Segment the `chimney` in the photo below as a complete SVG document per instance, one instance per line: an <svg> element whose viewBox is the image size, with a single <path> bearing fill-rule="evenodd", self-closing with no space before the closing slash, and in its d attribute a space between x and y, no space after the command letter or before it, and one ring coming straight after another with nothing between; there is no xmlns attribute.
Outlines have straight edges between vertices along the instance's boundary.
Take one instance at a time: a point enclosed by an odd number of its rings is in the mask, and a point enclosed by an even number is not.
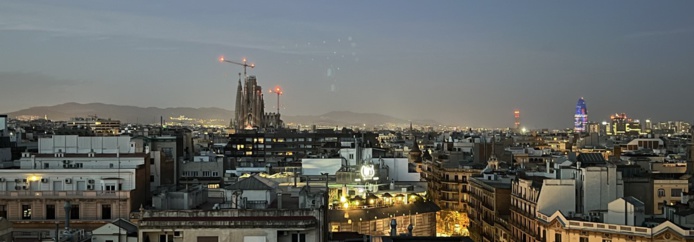
<svg viewBox="0 0 694 242"><path fill-rule="evenodd" d="M390 226L391 224L390 236L393 237L397 236L397 223L396 219L391 219L391 221Z"/></svg>
<svg viewBox="0 0 694 242"><path fill-rule="evenodd" d="M65 215L65 230L68 231L70 230L70 226L71 204L69 201L66 201L64 205Z"/></svg>

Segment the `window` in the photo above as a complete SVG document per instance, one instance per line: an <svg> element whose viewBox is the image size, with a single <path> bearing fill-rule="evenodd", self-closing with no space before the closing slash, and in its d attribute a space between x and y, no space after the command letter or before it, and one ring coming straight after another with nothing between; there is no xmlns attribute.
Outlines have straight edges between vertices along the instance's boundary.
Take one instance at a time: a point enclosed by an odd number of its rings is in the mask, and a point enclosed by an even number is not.
<svg viewBox="0 0 694 242"><path fill-rule="evenodd" d="M349 154L349 159L354 159L354 154Z"/></svg>
<svg viewBox="0 0 694 242"><path fill-rule="evenodd" d="M218 237L216 236L198 236L197 238L197 242L218 242ZM170 240L169 242L171 242Z"/></svg>
<svg viewBox="0 0 694 242"><path fill-rule="evenodd" d="M202 176L205 177L209 177L211 176L211 172L209 171L202 171Z"/></svg>
<svg viewBox="0 0 694 242"><path fill-rule="evenodd" d="M612 240L610 239L602 239L602 242L612 242Z"/></svg>
<svg viewBox="0 0 694 242"><path fill-rule="evenodd" d="M579 240L579 242L589 242L588 237L580 237Z"/></svg>
<svg viewBox="0 0 694 242"><path fill-rule="evenodd" d="M44 163L44 168L47 169L48 169L50 164L48 163Z"/></svg>
<svg viewBox="0 0 694 242"><path fill-rule="evenodd" d="M169 147L163 147L165 148L161 148L161 152L165 154L166 157L173 158L173 148Z"/></svg>
<svg viewBox="0 0 694 242"><path fill-rule="evenodd" d="M56 214L55 205L53 204L50 204L46 205L46 219L51 220L56 218Z"/></svg>
<svg viewBox="0 0 694 242"><path fill-rule="evenodd" d="M219 177L219 172L215 171L213 173L212 171L212 176L215 177Z"/></svg>
<svg viewBox="0 0 694 242"><path fill-rule="evenodd" d="M112 217L111 213L112 213L111 205L109 204L102 204L101 207L101 218L104 219L111 219Z"/></svg>
<svg viewBox="0 0 694 242"><path fill-rule="evenodd" d="M661 189L658 189L658 197L664 197L665 195L665 190L663 188L659 188Z"/></svg>
<svg viewBox="0 0 694 242"><path fill-rule="evenodd" d="M0 217L7 218L7 214L6 205L0 205Z"/></svg>
<svg viewBox="0 0 694 242"><path fill-rule="evenodd" d="M150 182L154 182L155 180L155 179L154 175L150 175Z"/></svg>
<svg viewBox="0 0 694 242"><path fill-rule="evenodd" d="M293 234L292 237L292 242L306 242L306 234L300 233L298 234Z"/></svg>
<svg viewBox="0 0 694 242"><path fill-rule="evenodd" d="M80 212L79 211L79 205L73 205L71 206L70 215L70 219L79 219Z"/></svg>
<svg viewBox="0 0 694 242"><path fill-rule="evenodd" d="M682 193L682 189L671 189L671 196L674 197L681 197Z"/></svg>
<svg viewBox="0 0 694 242"><path fill-rule="evenodd" d="M22 220L27 220L31 219L32 214L31 205L22 205Z"/></svg>
<svg viewBox="0 0 694 242"><path fill-rule="evenodd" d="M173 242L173 235L167 234L160 234L159 239L160 242Z"/></svg>
<svg viewBox="0 0 694 242"><path fill-rule="evenodd" d="M554 242L560 242L562 241L562 237L561 233L555 233L555 238Z"/></svg>

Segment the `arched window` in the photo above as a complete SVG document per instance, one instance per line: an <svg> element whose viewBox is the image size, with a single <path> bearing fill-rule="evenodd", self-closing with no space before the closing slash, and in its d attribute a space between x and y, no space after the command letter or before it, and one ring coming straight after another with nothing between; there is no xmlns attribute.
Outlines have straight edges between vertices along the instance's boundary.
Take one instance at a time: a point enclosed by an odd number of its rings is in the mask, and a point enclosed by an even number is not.
<svg viewBox="0 0 694 242"><path fill-rule="evenodd" d="M658 189L658 197L664 197L665 195L665 190L663 188L659 188L661 189Z"/></svg>

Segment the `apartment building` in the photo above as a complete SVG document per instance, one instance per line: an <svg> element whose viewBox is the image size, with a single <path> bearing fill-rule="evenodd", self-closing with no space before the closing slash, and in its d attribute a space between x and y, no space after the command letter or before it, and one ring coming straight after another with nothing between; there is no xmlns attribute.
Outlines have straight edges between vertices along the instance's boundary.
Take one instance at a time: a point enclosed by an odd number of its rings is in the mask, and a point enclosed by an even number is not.
<svg viewBox="0 0 694 242"><path fill-rule="evenodd" d="M15 231L43 231L51 233L55 230L55 224L62 221L69 215L72 221L71 226L78 229L93 229L117 218L127 218L131 210L150 204L150 167L148 153L133 153L128 137L97 137L55 136L39 139L39 153L23 153L20 162L20 169L0 169L0 217L5 217L14 224ZM70 202L71 206L69 214L65 213L63 207L66 202Z"/></svg>
<svg viewBox="0 0 694 242"><path fill-rule="evenodd" d="M511 195L512 181L513 177L489 172L491 173L484 173L482 177L475 177L469 178L470 184L470 203L468 215L470 218L470 237L475 241L512 241L511 235L507 224L510 214Z"/></svg>

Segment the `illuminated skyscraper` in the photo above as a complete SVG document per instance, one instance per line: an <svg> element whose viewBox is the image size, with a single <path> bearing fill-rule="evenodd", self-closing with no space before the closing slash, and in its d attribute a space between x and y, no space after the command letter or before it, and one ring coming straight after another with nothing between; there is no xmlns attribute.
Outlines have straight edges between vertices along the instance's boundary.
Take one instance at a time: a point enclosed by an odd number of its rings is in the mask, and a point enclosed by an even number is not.
<svg viewBox="0 0 694 242"><path fill-rule="evenodd" d="M576 107L576 111L574 117L574 132L585 132L587 127L588 121L588 116L587 111L586 104L582 96L578 101Z"/></svg>
<svg viewBox="0 0 694 242"><path fill-rule="evenodd" d="M516 131L519 131L520 129L520 111L519 109L515 109L514 112L514 123Z"/></svg>

